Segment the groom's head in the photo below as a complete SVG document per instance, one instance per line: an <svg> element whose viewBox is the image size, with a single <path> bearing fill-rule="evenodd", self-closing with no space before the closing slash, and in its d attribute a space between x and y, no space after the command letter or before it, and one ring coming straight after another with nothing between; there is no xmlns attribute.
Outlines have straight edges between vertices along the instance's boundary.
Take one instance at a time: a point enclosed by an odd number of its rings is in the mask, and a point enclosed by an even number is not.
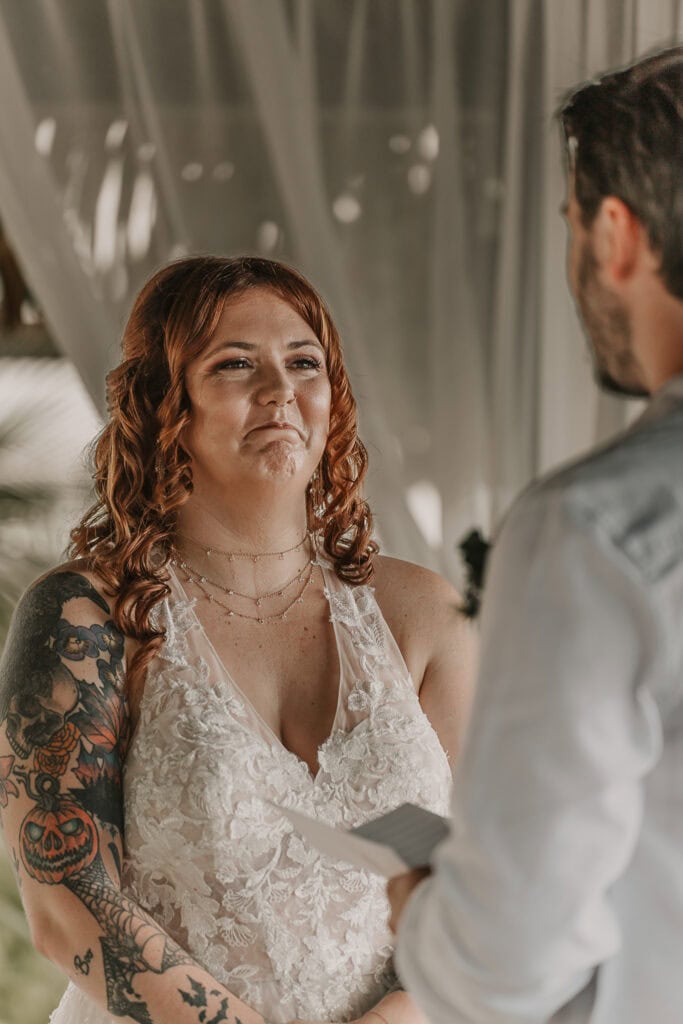
<svg viewBox="0 0 683 1024"><path fill-rule="evenodd" d="M574 90L563 104L559 114L566 145L568 168L567 216L571 234L568 262L570 283L591 345L596 373L604 387L630 395L647 395L675 372L683 372L683 46L655 54L617 72L611 72ZM676 335L680 352L680 367L676 355Z"/></svg>

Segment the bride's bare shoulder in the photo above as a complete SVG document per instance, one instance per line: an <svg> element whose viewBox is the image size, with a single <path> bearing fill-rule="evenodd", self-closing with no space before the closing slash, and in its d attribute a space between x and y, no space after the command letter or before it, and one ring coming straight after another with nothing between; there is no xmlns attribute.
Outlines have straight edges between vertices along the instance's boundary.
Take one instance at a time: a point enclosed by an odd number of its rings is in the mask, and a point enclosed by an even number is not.
<svg viewBox="0 0 683 1024"><path fill-rule="evenodd" d="M374 562L374 576L372 582L380 609L411 668L415 665L415 672L431 658L444 635L458 633L469 625L462 611L463 600L451 583L437 573L418 565L394 557L376 556Z"/></svg>
<svg viewBox="0 0 683 1024"><path fill-rule="evenodd" d="M375 588L376 596L381 605L392 611L409 610L413 613L419 607L427 606L433 610L434 605L449 607L458 611L463 601L455 588L444 577L420 565L392 557L379 555L374 558L374 576L372 582Z"/></svg>

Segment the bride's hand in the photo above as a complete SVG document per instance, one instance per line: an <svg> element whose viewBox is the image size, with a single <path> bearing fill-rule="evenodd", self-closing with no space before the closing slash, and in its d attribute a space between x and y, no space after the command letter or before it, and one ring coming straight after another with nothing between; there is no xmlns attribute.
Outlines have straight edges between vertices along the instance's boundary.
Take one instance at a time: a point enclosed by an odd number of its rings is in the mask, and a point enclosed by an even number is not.
<svg viewBox="0 0 683 1024"><path fill-rule="evenodd" d="M384 996L376 1006L368 1010L359 1018L353 1021L352 1024L428 1024L427 1019L406 991L397 989Z"/></svg>

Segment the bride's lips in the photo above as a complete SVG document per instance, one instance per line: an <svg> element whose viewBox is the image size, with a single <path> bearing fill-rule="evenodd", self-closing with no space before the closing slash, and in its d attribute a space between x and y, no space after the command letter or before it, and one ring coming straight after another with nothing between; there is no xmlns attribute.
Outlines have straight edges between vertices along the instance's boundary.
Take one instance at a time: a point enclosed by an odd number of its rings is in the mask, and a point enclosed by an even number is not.
<svg viewBox="0 0 683 1024"><path fill-rule="evenodd" d="M294 432L301 438L301 432L299 428L288 422L280 421L268 421L268 422L255 426L248 431L248 435L257 432L269 430Z"/></svg>

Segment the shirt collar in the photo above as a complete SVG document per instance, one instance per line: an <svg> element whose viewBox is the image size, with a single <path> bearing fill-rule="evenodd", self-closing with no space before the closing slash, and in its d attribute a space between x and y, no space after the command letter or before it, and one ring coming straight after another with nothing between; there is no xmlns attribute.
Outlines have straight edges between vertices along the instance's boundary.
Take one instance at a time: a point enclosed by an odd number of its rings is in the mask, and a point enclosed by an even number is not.
<svg viewBox="0 0 683 1024"><path fill-rule="evenodd" d="M641 416L635 421L634 426L660 418L672 411L683 404L683 374L671 378L654 393Z"/></svg>

